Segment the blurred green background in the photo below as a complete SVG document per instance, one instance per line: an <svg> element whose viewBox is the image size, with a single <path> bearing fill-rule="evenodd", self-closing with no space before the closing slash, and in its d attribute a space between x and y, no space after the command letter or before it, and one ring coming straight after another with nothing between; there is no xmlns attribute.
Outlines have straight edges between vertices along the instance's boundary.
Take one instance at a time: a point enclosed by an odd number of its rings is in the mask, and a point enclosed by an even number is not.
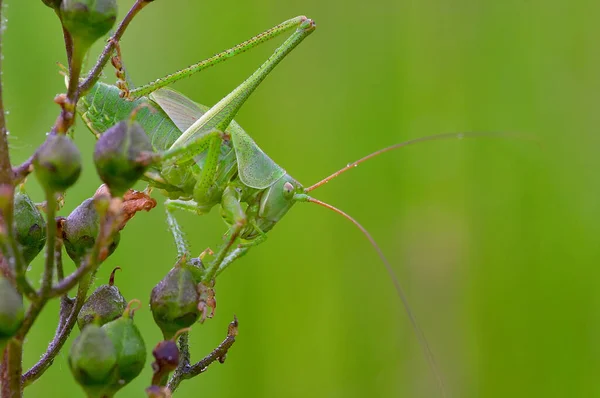
<svg viewBox="0 0 600 398"><path fill-rule="evenodd" d="M378 158L314 192L316 197L345 209L369 229L393 264L432 348L452 397L599 396L600 337L600 222L599 146L600 60L600 4L592 1L443 1L240 1L202 2L173 0L154 2L138 16L122 41L124 59L133 82L142 84L225 49L294 15L305 14L317 21L318 30L296 49L257 90L236 118L271 157L307 186L367 153L399 141L436 133L460 131L507 131L537 135L543 145L508 139L480 139L426 143ZM234 314L240 319L240 334L224 365L215 364L202 377L183 383L175 397L428 397L441 396L385 270L365 238L347 220L316 206L298 204L269 235L269 239L224 273L217 284L218 308L215 319L195 327L191 336L193 357L198 360L221 341ZM61 32L55 15L39 1L8 1L4 49L3 76L13 162L23 161L43 140L59 112L51 99L65 89L56 62L65 62ZM116 280L126 298L148 302L150 290L170 268L177 257L160 205L150 213L139 214L123 231L120 248L104 265L95 284L105 283L113 266L123 267ZM212 105L249 75L276 48L274 42L173 86L198 102ZM72 380L64 351L44 377L26 390L26 396L84 396ZM79 120L76 135L86 163L80 183L68 193L64 215L93 193L99 183L91 162L93 138ZM204 217L180 216L195 252L217 245L225 227L216 210ZM47 306L26 344L25 367L31 366L45 349L55 330L57 304ZM161 338L148 309L135 316L150 348ZM147 370L120 395L143 396L151 375L149 354ZM27 187L36 200L43 199L33 178ZM42 256L32 264L32 277L37 280ZM119 1L122 16L133 1ZM107 69L105 81L114 82L113 72Z"/></svg>

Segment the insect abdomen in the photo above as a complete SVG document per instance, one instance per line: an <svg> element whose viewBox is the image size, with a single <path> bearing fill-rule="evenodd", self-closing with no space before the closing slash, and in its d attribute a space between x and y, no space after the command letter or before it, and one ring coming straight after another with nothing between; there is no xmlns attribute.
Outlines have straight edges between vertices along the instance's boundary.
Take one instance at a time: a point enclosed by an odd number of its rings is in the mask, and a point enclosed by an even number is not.
<svg viewBox="0 0 600 398"><path fill-rule="evenodd" d="M133 111L137 109L136 119L142 126L148 136L155 150L160 151L168 149L181 134L179 130L161 108L145 97L132 101L123 100L119 95L120 91L117 87L98 82L79 102L77 109L86 124L94 134L99 135L118 122L130 118Z"/></svg>

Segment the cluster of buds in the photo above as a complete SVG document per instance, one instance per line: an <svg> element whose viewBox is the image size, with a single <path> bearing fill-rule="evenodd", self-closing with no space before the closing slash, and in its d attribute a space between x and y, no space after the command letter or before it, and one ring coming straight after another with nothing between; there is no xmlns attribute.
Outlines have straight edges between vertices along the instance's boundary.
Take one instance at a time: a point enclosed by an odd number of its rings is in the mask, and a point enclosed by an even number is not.
<svg viewBox="0 0 600 398"><path fill-rule="evenodd" d="M138 110L134 111L128 120L120 121L103 133L96 143L93 158L97 173L105 184L93 197L85 200L66 217L55 218L56 199L77 182L82 170L81 153L67 132L74 122L74 112L81 86L78 79L83 58L93 43L108 33L115 23L117 10L116 0L41 0L55 11L63 25L69 60L69 92L60 96L62 111L71 112L69 122L59 127L59 122L34 155L31 166L47 196L46 209L49 219L45 219L40 211L45 206L35 204L21 187L13 194L14 244L9 248L19 247L25 265L30 264L48 242L49 248L42 288L38 291L23 276L24 270L5 260L0 277L0 354L9 342L24 338L33 318L26 318L22 286L30 288L25 293L31 304L27 316L36 305L50 298L64 295L61 310L62 328L66 323L62 313L78 309L77 322L80 333L73 343L68 356L69 367L75 379L89 397L112 397L140 374L145 365L147 352L145 343L133 319L140 302L134 299L128 303L114 283L114 269L108 283L94 290L79 309L79 301L69 299L66 292L70 289L86 275L92 278L99 265L114 252L120 241L120 230L137 211L152 209L157 203L146 194L131 190L158 158L149 139L141 125L135 119ZM195 265L187 263L183 258L154 288L151 294L150 305L154 320L165 338L155 346L152 385L146 390L149 397L171 397L166 381L172 372L190 367L186 339L182 338L182 355L176 341L181 333L186 333L193 324L213 315L216 304L213 285L201 281L202 272ZM69 278L62 275L62 247L79 268ZM218 347L218 351L207 364L216 360L221 362L237 331L237 320L228 334L229 346ZM58 284L54 285L53 271L58 273ZM1 225L0 232L13 231ZM147 4L153 0L136 1ZM85 285L85 297L90 285Z"/></svg>
<svg viewBox="0 0 600 398"><path fill-rule="evenodd" d="M146 346L139 330L133 321L134 310L131 305L140 302L136 300L132 300L120 317L102 325L94 322L85 325L79 337L74 341L69 354L69 366L76 380L86 392L89 397L105 397L112 396L139 375L143 369L146 359Z"/></svg>

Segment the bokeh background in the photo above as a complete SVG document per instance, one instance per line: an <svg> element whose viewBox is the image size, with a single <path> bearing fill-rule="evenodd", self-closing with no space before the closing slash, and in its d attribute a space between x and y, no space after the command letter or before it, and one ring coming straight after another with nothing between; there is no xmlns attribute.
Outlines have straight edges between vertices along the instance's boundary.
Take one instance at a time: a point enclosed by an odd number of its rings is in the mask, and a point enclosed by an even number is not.
<svg viewBox="0 0 600 398"><path fill-rule="evenodd" d="M223 50L294 15L305 14L316 20L319 28L286 59L253 95L236 118L268 154L304 184L310 184L367 153L399 141L436 133L460 131L505 131L535 135L542 144L510 139L483 139L440 141L407 148L371 161L313 193L317 197L345 209L369 229L393 264L439 364L450 395L457 397L600 397L600 291L599 121L600 85L599 3L591 1L521 0L489 1L461 0L391 1L206 1L155 1L138 16L122 41L124 59L133 82L142 84ZM432 397L441 396L390 280L369 242L346 220L317 206L298 204L269 235L269 239L229 269L217 282L218 306L216 318L194 328L191 339L194 359L200 359L221 341L234 314L240 319L240 334L224 365L216 364L200 377L183 383L176 397ZM61 32L55 15L39 1L8 1L4 42L3 80L14 163L22 161L43 141L59 110L51 99L65 89L56 62L65 62ZM150 290L172 266L177 256L160 205L150 213L139 214L123 233L120 248L101 268L96 285L105 283L112 267L122 266L116 281L127 299L138 298L147 304ZM250 74L277 46L274 42L173 86L203 104L214 104ZM26 390L26 396L84 396L72 380L64 351L44 377ZM100 185L91 161L94 139L79 121L75 139L84 154L85 168L79 184L68 193L64 216ZM206 217L180 215L195 252L217 245L225 227L216 210ZM25 367L32 365L45 349L55 330L57 304L47 306L26 344ZM161 338L148 309L137 312L136 320L150 348ZM147 370L120 395L143 396L151 375L149 354ZM43 199L33 178L27 188L36 200ZM41 257L32 264L31 278L38 279ZM133 2L119 1L121 16ZM113 71L107 70L106 81L114 81Z"/></svg>

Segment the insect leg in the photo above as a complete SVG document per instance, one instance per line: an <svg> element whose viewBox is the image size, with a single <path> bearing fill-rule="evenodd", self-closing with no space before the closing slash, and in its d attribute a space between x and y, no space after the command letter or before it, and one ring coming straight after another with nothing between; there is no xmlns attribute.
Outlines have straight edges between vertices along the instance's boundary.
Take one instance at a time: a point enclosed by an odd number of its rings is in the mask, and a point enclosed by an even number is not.
<svg viewBox="0 0 600 398"><path fill-rule="evenodd" d="M213 136L210 140L206 157L199 177L194 187L193 193L193 197L196 202L203 204L207 204L211 203L215 192L214 192L216 183L217 173L217 168L219 161L221 142L221 138L218 136Z"/></svg>
<svg viewBox="0 0 600 398"><path fill-rule="evenodd" d="M179 164L192 160L195 156L209 149L215 139L220 143L222 134L220 131L213 130L206 133L193 138L194 139L187 143L176 147L172 147L161 155L161 159L163 162L167 161Z"/></svg>
<svg viewBox="0 0 600 398"><path fill-rule="evenodd" d="M217 269L216 276L217 276L236 260L240 258L246 254L249 250L250 248L251 247L248 246L244 247L239 247L230 252L223 260L220 265L218 271Z"/></svg>
<svg viewBox="0 0 600 398"><path fill-rule="evenodd" d="M143 86L130 91L130 98L135 99L149 94L157 90L181 79L192 75L207 68L229 59L250 49L278 36L283 33L301 25L307 18L303 16L299 16L286 21L242 43L182 70L166 76Z"/></svg>
<svg viewBox="0 0 600 398"><path fill-rule="evenodd" d="M224 260L231 252L235 242L247 224L247 217L240 201L240 194L233 186L228 186L223 192L221 205L223 216L226 220L231 220L232 224L224 237L225 243L219 248L215 257L208 267L202 279L203 283L208 283L213 280L216 274Z"/></svg>
<svg viewBox="0 0 600 398"><path fill-rule="evenodd" d="M176 245L179 259L186 257L190 259L189 252L189 246L185 238L185 236L181 228L174 215L174 210L178 207L173 205L167 199L165 206L167 217L167 221L169 228L173 235L174 240Z"/></svg>
<svg viewBox="0 0 600 398"><path fill-rule="evenodd" d="M216 129L224 131L247 99L272 70L299 44L311 33L313 32L316 26L312 20L307 19L302 22L298 28L257 70L240 85L206 112L183 133L170 148L175 148L188 142L196 136L210 130Z"/></svg>
<svg viewBox="0 0 600 398"><path fill-rule="evenodd" d="M116 70L116 74L117 80L116 85L120 90L119 94L121 98L130 98L130 92L128 79L127 79L125 67L122 60L121 49L118 40L112 40L115 51L115 55L111 59L111 63Z"/></svg>

